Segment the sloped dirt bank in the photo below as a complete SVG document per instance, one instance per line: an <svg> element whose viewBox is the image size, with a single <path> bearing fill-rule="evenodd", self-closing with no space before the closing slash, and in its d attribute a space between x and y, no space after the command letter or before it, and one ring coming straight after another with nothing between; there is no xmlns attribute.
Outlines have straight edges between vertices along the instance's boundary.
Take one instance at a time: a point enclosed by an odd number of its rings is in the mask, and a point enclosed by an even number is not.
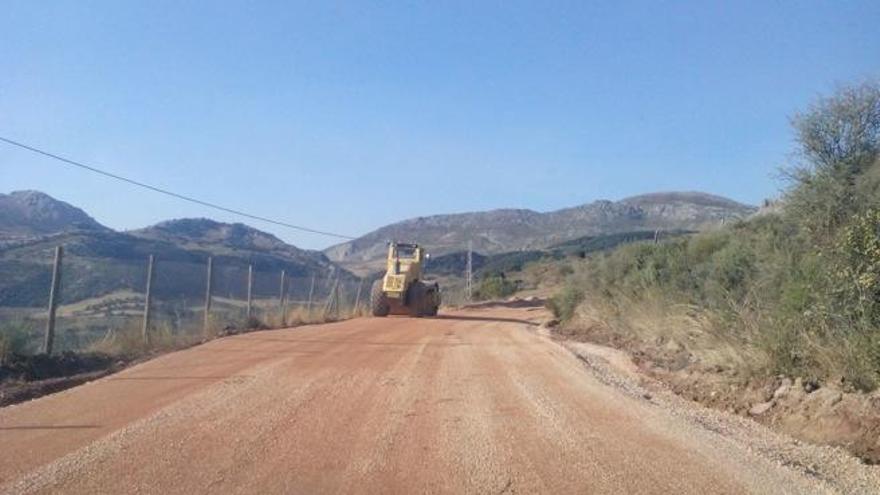
<svg viewBox="0 0 880 495"><path fill-rule="evenodd" d="M28 400L59 391L96 379L124 368L131 359L98 353L75 354L69 351L58 355L13 356L0 366L0 407Z"/></svg>
<svg viewBox="0 0 880 495"><path fill-rule="evenodd" d="M589 343L623 352L608 362L618 371L630 375L638 374L648 381L655 380L680 396L712 408L746 417L801 440L816 444L843 448L869 464L880 464L880 391L865 393L848 391L839 383L818 381L797 377L774 376L755 378L731 367L701 364L700 358L677 346L658 340L648 342L617 331L605 324L590 325L580 321L576 326L566 325L551 328L553 337L561 341Z"/></svg>

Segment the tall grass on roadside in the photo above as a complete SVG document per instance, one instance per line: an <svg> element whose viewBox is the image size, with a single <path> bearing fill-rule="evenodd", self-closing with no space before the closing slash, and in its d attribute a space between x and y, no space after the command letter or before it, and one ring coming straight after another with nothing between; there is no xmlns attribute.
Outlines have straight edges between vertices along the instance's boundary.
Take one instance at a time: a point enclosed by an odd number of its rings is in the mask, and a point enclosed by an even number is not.
<svg viewBox="0 0 880 495"><path fill-rule="evenodd" d="M205 340L204 332L201 326L194 324L188 327L179 328L169 324L161 323L151 328L145 341L142 331L142 326L133 321L123 326L109 330L104 338L93 343L86 351L133 358L156 352L165 352L188 347Z"/></svg>
<svg viewBox="0 0 880 495"><path fill-rule="evenodd" d="M32 352L35 345L33 337L34 333L32 323L25 320L13 320L0 323L0 364L4 363L14 355L20 355Z"/></svg>

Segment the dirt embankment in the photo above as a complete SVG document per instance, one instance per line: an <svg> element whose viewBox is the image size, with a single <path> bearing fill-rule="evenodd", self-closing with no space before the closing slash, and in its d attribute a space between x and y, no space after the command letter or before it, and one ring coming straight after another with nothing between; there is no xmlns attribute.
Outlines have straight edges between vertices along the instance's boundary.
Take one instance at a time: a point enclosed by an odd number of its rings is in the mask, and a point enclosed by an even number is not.
<svg viewBox="0 0 880 495"><path fill-rule="evenodd" d="M847 391L841 383L823 382L806 378L777 376L759 377L731 366L707 364L685 345L663 337L637 338L632 332L614 328L606 322L581 318L575 323L552 328L557 339L598 344L624 351L629 357L628 364L621 365L618 358L617 368L632 366L642 375L658 381L680 396L710 407L749 418L799 439L821 445L842 447L869 464L880 464L880 390L869 393Z"/></svg>
<svg viewBox="0 0 880 495"><path fill-rule="evenodd" d="M62 354L50 356L44 355L24 356L14 355L0 366L0 407L28 400L59 391L88 382L118 371L126 366L132 359L98 353L77 354L68 352Z"/></svg>
<svg viewBox="0 0 880 495"><path fill-rule="evenodd" d="M149 360L163 354L188 348L206 342L197 338L179 340L159 347L145 346L121 352L117 350L88 352L76 352L66 351L59 354L11 355L0 366L0 408L58 392L116 373L132 365ZM258 331L269 330L273 328L258 319L253 319L239 327L228 325L206 340ZM341 320L325 317L316 322L293 321L284 328L293 328L311 324L330 323Z"/></svg>
<svg viewBox="0 0 880 495"><path fill-rule="evenodd" d="M662 379L681 395L710 406L750 417L761 423L771 426L795 437L809 442L843 447L870 464L880 464L880 395L876 392L870 394L847 392L835 383L819 383L815 381L779 376L742 383L726 370L697 366L677 371L654 369L652 374Z"/></svg>

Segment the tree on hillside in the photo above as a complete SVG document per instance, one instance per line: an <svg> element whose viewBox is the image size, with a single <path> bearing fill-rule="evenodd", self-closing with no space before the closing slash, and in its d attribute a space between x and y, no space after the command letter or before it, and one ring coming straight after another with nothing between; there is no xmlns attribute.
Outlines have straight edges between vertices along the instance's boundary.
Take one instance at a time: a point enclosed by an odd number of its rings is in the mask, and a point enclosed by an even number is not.
<svg viewBox="0 0 880 495"><path fill-rule="evenodd" d="M832 241L833 234L866 204L877 202L877 197L867 197L876 192L880 177L878 158L880 154L880 83L873 81L857 85L841 87L834 95L820 99L806 112L795 115L792 121L803 162L785 172L793 183L787 194L787 210L806 226L814 241L826 244Z"/></svg>
<svg viewBox="0 0 880 495"><path fill-rule="evenodd" d="M873 162L878 153L878 136L880 136L880 86L876 81L841 88L835 95L821 99L810 108L808 112L797 114L793 119L793 125L797 132L797 139L804 155L814 167L843 171L847 168L851 168L850 173L861 171Z"/></svg>

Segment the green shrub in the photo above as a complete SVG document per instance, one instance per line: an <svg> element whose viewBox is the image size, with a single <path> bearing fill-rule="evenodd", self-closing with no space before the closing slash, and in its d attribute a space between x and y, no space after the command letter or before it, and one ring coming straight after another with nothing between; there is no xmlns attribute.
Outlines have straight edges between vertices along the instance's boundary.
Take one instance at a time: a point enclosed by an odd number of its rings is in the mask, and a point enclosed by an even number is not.
<svg viewBox="0 0 880 495"><path fill-rule="evenodd" d="M245 329L250 330L259 330L268 329L269 327L268 325L256 316L252 316L246 320L244 326Z"/></svg>
<svg viewBox="0 0 880 495"><path fill-rule="evenodd" d="M31 324L23 320L4 322L0 327L0 363L6 362L12 355L19 355L28 353L30 351L29 346L33 333L33 328Z"/></svg>
<svg viewBox="0 0 880 495"><path fill-rule="evenodd" d="M721 292L714 297L721 299L728 297L735 301L741 301L744 297L756 269L756 254L741 242L731 242L713 254L709 261L712 266L708 267L710 274L710 283Z"/></svg>
<svg viewBox="0 0 880 495"><path fill-rule="evenodd" d="M695 237L687 244L687 255L695 264L703 263L707 261L718 251L727 246L730 239L728 232L714 232L702 234Z"/></svg>
<svg viewBox="0 0 880 495"><path fill-rule="evenodd" d="M508 297L517 292L517 284L508 280L503 273L485 275L481 280L474 294L477 299L485 300L490 299L498 299Z"/></svg>
<svg viewBox="0 0 880 495"><path fill-rule="evenodd" d="M835 251L838 268L835 273L843 297L855 307L851 308L862 318L875 325L880 325L880 210L872 208L861 214L855 215L839 236Z"/></svg>
<svg viewBox="0 0 880 495"><path fill-rule="evenodd" d="M547 307L551 310L555 317L563 321L567 321L572 318L577 307L584 299L585 295L583 291L578 287L572 285L568 285L561 291L547 300Z"/></svg>
<svg viewBox="0 0 880 495"><path fill-rule="evenodd" d="M558 272L559 276L564 277L570 275L574 273L574 270L570 263L562 263L558 268Z"/></svg>

